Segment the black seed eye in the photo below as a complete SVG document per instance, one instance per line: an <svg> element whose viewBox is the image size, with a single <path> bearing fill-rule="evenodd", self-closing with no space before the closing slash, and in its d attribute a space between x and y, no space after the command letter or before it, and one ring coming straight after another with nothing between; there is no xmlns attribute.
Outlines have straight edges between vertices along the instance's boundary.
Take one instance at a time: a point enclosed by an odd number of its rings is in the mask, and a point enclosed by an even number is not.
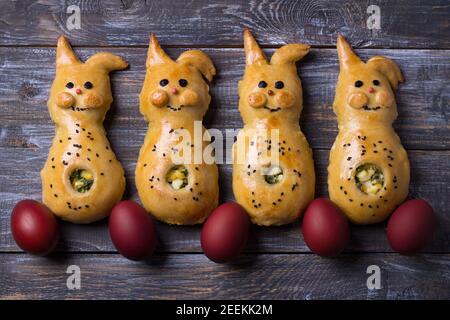
<svg viewBox="0 0 450 320"><path fill-rule="evenodd" d="M88 81L84 83L84 87L87 89L92 89L93 88L93 84L90 82Z"/></svg>
<svg viewBox="0 0 450 320"><path fill-rule="evenodd" d="M71 82L68 82L66 85L66 86L68 89L72 89L74 86L75 85Z"/></svg>
<svg viewBox="0 0 450 320"><path fill-rule="evenodd" d="M261 81L258 83L258 87L261 88L266 88L267 87L267 83L265 81Z"/></svg>
<svg viewBox="0 0 450 320"><path fill-rule="evenodd" d="M160 85L163 87L167 85L168 85L169 81L167 79L163 79L160 81Z"/></svg>
<svg viewBox="0 0 450 320"><path fill-rule="evenodd" d="M378 80L373 80L373 85L377 86L380 85L380 81Z"/></svg>
<svg viewBox="0 0 450 320"><path fill-rule="evenodd" d="M282 89L284 87L284 83L282 81L279 81L275 82L275 88L278 89Z"/></svg>
<svg viewBox="0 0 450 320"><path fill-rule="evenodd" d="M188 81L184 79L180 79L179 81L179 85L182 87L186 87L188 85Z"/></svg>
<svg viewBox="0 0 450 320"><path fill-rule="evenodd" d="M356 86L354 87L362 87L363 86L363 82L359 80L357 81L356 81L354 85Z"/></svg>

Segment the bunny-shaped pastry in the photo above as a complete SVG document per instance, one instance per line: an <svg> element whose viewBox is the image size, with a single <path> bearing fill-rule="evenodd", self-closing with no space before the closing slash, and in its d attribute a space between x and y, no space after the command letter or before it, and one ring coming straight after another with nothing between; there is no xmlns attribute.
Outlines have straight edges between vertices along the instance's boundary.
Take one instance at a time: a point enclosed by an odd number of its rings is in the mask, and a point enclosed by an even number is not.
<svg viewBox="0 0 450 320"><path fill-rule="evenodd" d="M48 105L51 118L56 126L55 136L46 163L41 171L43 202L58 216L65 220L76 223L89 223L106 217L116 202L120 201L125 188L125 181L123 168L112 151L102 124L105 116L113 100L110 85L109 72L126 68L127 64L123 59L110 53L98 53L92 56L84 63L79 60L73 51L67 39L62 35L58 40L56 62L56 76L51 89Z"/></svg>
<svg viewBox="0 0 450 320"><path fill-rule="evenodd" d="M381 56L372 57L365 63L355 54L343 36L339 36L337 43L340 69L333 108L338 120L339 133L331 150L328 171L328 187L331 200L341 208L352 222L359 224L368 224L380 222L387 218L394 208L406 198L410 179L410 169L407 154L402 146L399 138L393 129L392 124L397 116L397 109L394 94L399 82L403 82L403 77L399 68L392 60Z"/></svg>
<svg viewBox="0 0 450 320"><path fill-rule="evenodd" d="M170 224L187 225L202 223L218 203L218 169L214 162L210 163L205 162L202 155L207 142L193 144L195 123L199 124L202 135L206 130L200 123L210 104L209 86L204 78L211 81L216 72L213 63L206 54L198 50L184 51L175 62L161 48L154 34L151 35L146 65L147 71L140 97L140 111L150 125L139 155L135 173L137 190L144 207L158 219Z"/></svg>
<svg viewBox="0 0 450 320"><path fill-rule="evenodd" d="M246 55L246 67L244 77L239 83L239 108L244 124L233 147L233 189L236 200L249 214L253 223L267 226L288 224L298 218L306 206L314 198L315 180L314 166L311 149L299 126L299 120L302 108L302 89L300 80L297 74L296 63L308 53L309 46L302 44L288 44L276 50L269 63L250 32L244 29L244 43Z"/></svg>

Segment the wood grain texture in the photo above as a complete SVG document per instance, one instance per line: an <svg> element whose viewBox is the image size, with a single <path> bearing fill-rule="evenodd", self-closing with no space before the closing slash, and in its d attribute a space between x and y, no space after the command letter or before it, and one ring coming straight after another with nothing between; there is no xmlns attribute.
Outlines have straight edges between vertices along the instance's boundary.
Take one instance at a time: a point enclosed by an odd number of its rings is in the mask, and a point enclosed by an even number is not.
<svg viewBox="0 0 450 320"><path fill-rule="evenodd" d="M293 299L297 300L306 299L450 299L450 255L423 255L409 258L394 254L344 255L337 259L324 259L310 254L276 254L244 255L231 265L222 265L214 264L202 255L195 254L154 256L148 263L134 263L115 255L84 254L58 255L51 258L38 258L20 254L2 254L0 280L2 284L0 299L180 299ZM66 270L68 266L76 264L81 268L81 290L68 290L66 286L67 277ZM381 290L369 290L366 285L367 277L366 270L369 265L378 265L381 270Z"/></svg>
<svg viewBox="0 0 450 320"><path fill-rule="evenodd" d="M46 158L50 136L41 140L46 142L38 148L0 148L0 160L4 165L0 170L0 198L0 251L19 251L10 234L9 219L10 213L15 203L25 198L41 199L41 185L39 172ZM434 239L425 251L430 252L450 252L450 212L448 208L447 198L450 193L448 172L450 172L450 151L409 151L412 170L412 179L410 187L410 196L414 198L424 198L432 204L439 222ZM58 251L83 252L93 252L98 251L115 252L109 237L106 221L85 226L62 223L62 240ZM276 228L267 228L253 227L253 232L246 251L251 252L309 252L301 235L298 224ZM161 223L157 225L161 242L158 252L202 252L199 240L201 227L183 227L169 226ZM121 141L122 137L115 135L113 129L110 136L113 148L125 168L127 180L127 189L125 198L139 201L134 183L134 174L135 164L143 137L143 132L128 132L128 141ZM350 252L391 252L385 235L384 224L366 227L354 226ZM329 150L315 150L314 154L317 177L317 196L328 196L326 181ZM220 201L233 200L231 185L231 165L220 165Z"/></svg>
<svg viewBox="0 0 450 320"><path fill-rule="evenodd" d="M450 126L449 122L450 110L450 65L448 61L448 51L436 50L396 50L364 49L357 52L365 59L374 55L382 54L395 60L403 70L406 80L397 93L399 116L395 126L407 149L450 149ZM48 94L54 75L55 50L51 48L0 48L0 64L2 68L0 75L0 119L1 123L0 146L4 147L41 146L49 142L48 135L51 125L46 105ZM337 133L336 119L332 111L332 105L338 70L337 55L335 49L315 49L298 66L304 89L304 110L301 120L302 128L313 148L330 148ZM129 130L139 130L143 135L146 125L138 110L138 97L145 73L146 48L109 48L108 50L125 57L130 63L130 69L113 74L113 95L115 100L113 108L108 117L107 126L113 135L117 134L121 143L127 144L134 139ZM237 83L242 76L244 68L244 54L242 49L209 49L205 47L204 51L211 56L219 72L211 87L212 103L205 119L206 126L222 130L242 128L242 122L237 109L238 102ZM85 58L102 49L102 47L76 50L81 57ZM184 49L168 49L172 57L177 57ZM273 49L265 51L270 55Z"/></svg>
<svg viewBox="0 0 450 320"><path fill-rule="evenodd" d="M242 46L241 34L244 27L249 27L257 36L262 45L277 45L290 42L301 41L317 46L333 46L338 33L344 33L358 47L433 48L450 48L448 16L450 15L450 8L446 0L409 0L373 2L345 0L310 0L306 1L286 0L217 1L201 0L185 2L176 0L156 1L111 0L103 1L79 1L75 2L42 0L2 1L0 17L0 45L53 45L57 36L63 33L69 36L75 45L129 46L136 45L147 46L149 32L156 32L164 45L191 46ZM371 30L367 29L367 7L372 4L379 4L381 13L381 30ZM68 30L66 22L71 13L66 13L67 7L72 4L80 5L81 12L81 30Z"/></svg>

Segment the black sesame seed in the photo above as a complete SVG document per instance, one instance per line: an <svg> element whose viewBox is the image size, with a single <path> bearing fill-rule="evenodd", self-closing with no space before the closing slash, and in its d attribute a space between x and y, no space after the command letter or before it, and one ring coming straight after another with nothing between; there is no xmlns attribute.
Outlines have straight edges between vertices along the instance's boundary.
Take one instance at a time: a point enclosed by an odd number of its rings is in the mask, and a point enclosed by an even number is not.
<svg viewBox="0 0 450 320"><path fill-rule="evenodd" d="M259 82L258 85L259 88L263 88L267 87L267 83L266 82L262 80L262 81Z"/></svg>

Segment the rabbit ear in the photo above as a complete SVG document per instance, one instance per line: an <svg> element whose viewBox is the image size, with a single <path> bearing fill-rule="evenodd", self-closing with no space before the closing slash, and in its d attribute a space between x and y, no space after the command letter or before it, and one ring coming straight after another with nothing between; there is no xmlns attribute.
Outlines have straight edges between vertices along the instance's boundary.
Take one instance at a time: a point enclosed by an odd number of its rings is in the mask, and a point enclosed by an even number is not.
<svg viewBox="0 0 450 320"><path fill-rule="evenodd" d="M256 41L250 31L246 28L244 30L244 45L246 56L246 64L249 65L254 65L252 64L260 65L264 65L268 63L264 54Z"/></svg>
<svg viewBox="0 0 450 320"><path fill-rule="evenodd" d="M351 66L362 62L359 57L355 54L351 47L344 37L341 35L338 36L337 44L337 48L339 60L340 68L343 69L347 68Z"/></svg>
<svg viewBox="0 0 450 320"><path fill-rule="evenodd" d="M309 51L310 46L303 44L288 44L283 46L276 50L271 59L271 64L277 64L294 63L302 59Z"/></svg>
<svg viewBox="0 0 450 320"><path fill-rule="evenodd" d="M76 55L72 49L68 40L66 37L62 35L58 38L56 54L56 65L57 67L76 64L82 63L81 62Z"/></svg>
<svg viewBox="0 0 450 320"><path fill-rule="evenodd" d="M105 52L100 52L90 57L86 62L86 64L94 65L104 69L104 70L108 72L116 70L120 70L125 69L128 65L128 63L120 57L111 53Z"/></svg>
<svg viewBox="0 0 450 320"><path fill-rule="evenodd" d="M373 56L367 63L367 65L373 68L385 76L388 80L392 88L395 90L398 88L398 84L404 81L403 75L402 75L401 71L396 63L390 59L382 56Z"/></svg>
<svg viewBox="0 0 450 320"><path fill-rule="evenodd" d="M161 47L155 35L156 34L151 33L150 41L146 63L146 67L148 68L154 65L160 64L168 62L173 62L173 61L165 52Z"/></svg>
<svg viewBox="0 0 450 320"><path fill-rule="evenodd" d="M216 70L211 59L203 52L199 50L189 50L184 52L178 57L177 62L181 64L191 65L200 71L205 78L211 83L213 77L216 73Z"/></svg>

